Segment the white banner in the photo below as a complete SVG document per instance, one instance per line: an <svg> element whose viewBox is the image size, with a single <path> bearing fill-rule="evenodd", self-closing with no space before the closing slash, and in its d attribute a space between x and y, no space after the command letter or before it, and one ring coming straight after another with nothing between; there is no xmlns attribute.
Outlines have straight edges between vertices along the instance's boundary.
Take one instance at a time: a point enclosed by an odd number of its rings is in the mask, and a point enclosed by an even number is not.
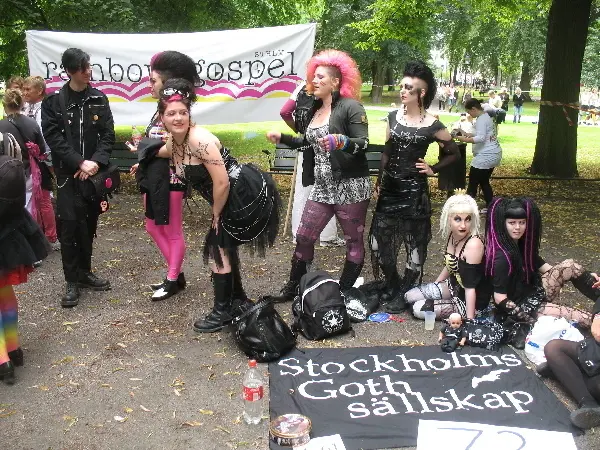
<svg viewBox="0 0 600 450"><path fill-rule="evenodd" d="M278 120L280 108L306 74L306 65L313 53L315 34L315 24L195 33L163 34L105 34L27 31L26 35L30 74L42 76L46 80L48 92L56 92L69 78L61 66L61 54L69 47L78 47L91 55L92 85L105 93L109 98L116 125L146 125L156 109L156 100L151 97L149 85L149 63L152 56L160 51L176 50L188 55L195 61L201 82L197 89L198 101L193 111L194 120L201 124L219 124Z"/></svg>

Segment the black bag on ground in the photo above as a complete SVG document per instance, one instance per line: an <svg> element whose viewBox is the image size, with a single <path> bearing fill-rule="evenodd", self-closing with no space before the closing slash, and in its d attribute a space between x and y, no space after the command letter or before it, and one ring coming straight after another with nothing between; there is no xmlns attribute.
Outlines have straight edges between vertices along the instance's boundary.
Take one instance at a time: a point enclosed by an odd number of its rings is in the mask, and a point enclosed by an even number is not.
<svg viewBox="0 0 600 450"><path fill-rule="evenodd" d="M467 320L465 325L467 332L467 339L466 344L475 347L485 348L493 351L497 351L501 345L504 333L504 327L498 323L492 322L487 320L477 319Z"/></svg>
<svg viewBox="0 0 600 450"><path fill-rule="evenodd" d="M335 335L344 333L352 329L343 296L340 291L338 282L332 278L326 271L314 271L306 274L301 278L299 286L299 296L295 298L292 308L295 319L293 328L300 331L307 340L320 340Z"/></svg>
<svg viewBox="0 0 600 450"><path fill-rule="evenodd" d="M270 297L261 297L256 304L244 303L238 306L237 311L239 315L233 319L234 333L234 338L237 344L246 355L260 362L266 362L275 361L295 347L296 343L296 336L282 318L274 307Z"/></svg>
<svg viewBox="0 0 600 450"><path fill-rule="evenodd" d="M362 322L366 320L370 314L376 311L379 305L379 297L378 295L368 298L363 291L358 288L352 287L343 292L344 299L348 315L352 322Z"/></svg>

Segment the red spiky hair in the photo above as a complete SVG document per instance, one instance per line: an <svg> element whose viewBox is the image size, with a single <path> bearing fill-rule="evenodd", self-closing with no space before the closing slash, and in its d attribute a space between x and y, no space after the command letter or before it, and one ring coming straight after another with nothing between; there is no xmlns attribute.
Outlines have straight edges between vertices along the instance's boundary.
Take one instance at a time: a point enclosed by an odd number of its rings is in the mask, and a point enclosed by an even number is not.
<svg viewBox="0 0 600 450"><path fill-rule="evenodd" d="M360 72L355 61L345 52L333 49L328 49L320 52L310 59L307 66L307 91L312 94L314 90L312 82L316 68L320 66L328 66L337 68L341 74L340 87L340 96L347 97L359 100L361 95L361 88L362 82Z"/></svg>

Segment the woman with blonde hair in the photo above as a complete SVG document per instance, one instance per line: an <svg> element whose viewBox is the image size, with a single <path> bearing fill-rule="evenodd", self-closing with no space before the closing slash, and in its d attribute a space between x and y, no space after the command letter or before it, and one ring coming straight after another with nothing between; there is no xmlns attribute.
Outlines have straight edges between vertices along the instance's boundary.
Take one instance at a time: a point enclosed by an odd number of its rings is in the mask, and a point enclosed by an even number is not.
<svg viewBox="0 0 600 450"><path fill-rule="evenodd" d="M484 244L479 236L481 223L479 213L476 202L462 191L448 199L444 205L440 218L440 234L447 237L444 255L444 267L435 282L422 284L408 291L405 296L407 303L412 304L414 316L418 318L425 318L422 311L433 310L436 314L436 318L441 319L447 318L453 313L458 313L464 318L472 319L481 315L488 307L490 303L491 290L484 276L485 269L484 258Z"/></svg>
<svg viewBox="0 0 600 450"><path fill-rule="evenodd" d="M289 280L274 301L291 301L295 295L300 279L313 259L315 242L326 225L335 213L343 230L347 248L345 264L340 279L340 290L351 288L361 272L364 262L364 248L363 237L367 210L371 195L371 186L367 161L365 153L368 145L368 125L366 113L360 101L361 76L356 63L349 55L341 51L330 49L318 53L309 60L307 71L307 91L316 98L307 115L307 127L304 136L300 138L274 131L267 133L267 138L274 143L281 142L293 148L305 146L302 179L304 186L314 185L304 208L302 218L296 236L296 247L292 256L292 264Z"/></svg>

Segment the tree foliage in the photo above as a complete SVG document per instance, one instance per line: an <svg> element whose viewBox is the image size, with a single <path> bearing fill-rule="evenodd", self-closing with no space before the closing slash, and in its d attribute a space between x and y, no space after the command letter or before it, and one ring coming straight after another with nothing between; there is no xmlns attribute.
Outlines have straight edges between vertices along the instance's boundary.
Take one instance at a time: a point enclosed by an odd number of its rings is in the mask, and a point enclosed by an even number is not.
<svg viewBox="0 0 600 450"><path fill-rule="evenodd" d="M273 0L207 0L200 2L193 0L165 0L149 2L145 0L2 0L3 4L0 16L0 78L6 78L13 74L27 74L25 31L30 29L81 32L133 33L138 32L185 32L282 25L300 21L301 13L296 3ZM306 0L297 4L306 8L316 0Z"/></svg>

